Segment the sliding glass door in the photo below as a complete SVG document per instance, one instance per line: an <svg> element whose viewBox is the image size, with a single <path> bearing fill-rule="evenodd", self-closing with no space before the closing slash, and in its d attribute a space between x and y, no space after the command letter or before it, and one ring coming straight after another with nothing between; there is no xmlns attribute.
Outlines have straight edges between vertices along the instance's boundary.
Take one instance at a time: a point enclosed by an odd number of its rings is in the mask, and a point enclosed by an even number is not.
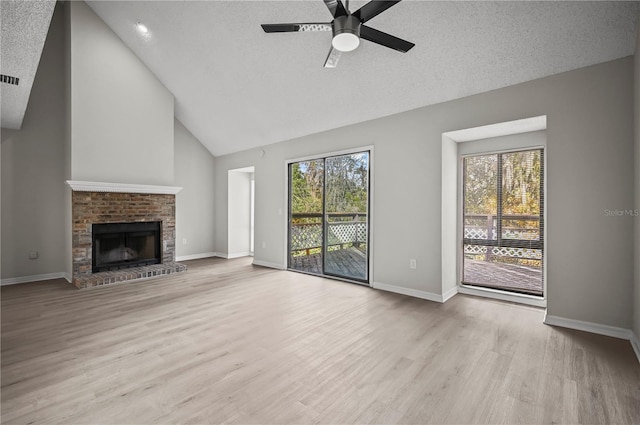
<svg viewBox="0 0 640 425"><path fill-rule="evenodd" d="M342 155L292 163L289 166L289 254L288 267L293 270L320 275L333 276L368 284L369 256L369 152L360 152L352 154Z"/></svg>

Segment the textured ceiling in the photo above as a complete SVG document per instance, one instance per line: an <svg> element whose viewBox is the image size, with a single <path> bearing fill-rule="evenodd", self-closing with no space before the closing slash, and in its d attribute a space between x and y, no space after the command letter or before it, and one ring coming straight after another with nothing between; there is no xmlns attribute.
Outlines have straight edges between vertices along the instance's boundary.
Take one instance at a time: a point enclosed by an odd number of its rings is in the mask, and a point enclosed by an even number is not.
<svg viewBox="0 0 640 425"><path fill-rule="evenodd" d="M441 2L403 1L369 22L370 26L416 43L416 48L404 54L364 41L355 52L343 54L337 69L324 69L323 64L329 49L331 32L265 34L260 27L261 23L296 22L329 22L331 17L322 0L307 1L119 2L89 2L97 13L151 69L176 97L176 116L215 155L222 155L474 94L633 54L638 3L600 2L595 3L537 2ZM150 28L150 37L141 38L133 25L139 19ZM354 10L365 3L352 1L350 9Z"/></svg>
<svg viewBox="0 0 640 425"><path fill-rule="evenodd" d="M107 1L89 2L90 7L102 18L176 96L176 117L215 155L222 155L474 94L626 56L633 54L640 2L465 2L403 1L370 21L370 26L415 43L416 47L405 55L364 40L356 51L342 55L338 69L324 69L323 64L330 46L331 32L265 34L260 23L299 22L329 22L331 17L322 0L303 1L187 1L177 2ZM144 22L151 32L143 38L134 30L137 19ZM366 2L351 1L351 10L355 10Z"/></svg>
<svg viewBox="0 0 640 425"><path fill-rule="evenodd" d="M55 5L55 1L49 0L30 1L18 0L1 0L0 5L1 26L0 51L0 73L19 78L19 86L0 83L1 111L1 128L20 129L39 62Z"/></svg>

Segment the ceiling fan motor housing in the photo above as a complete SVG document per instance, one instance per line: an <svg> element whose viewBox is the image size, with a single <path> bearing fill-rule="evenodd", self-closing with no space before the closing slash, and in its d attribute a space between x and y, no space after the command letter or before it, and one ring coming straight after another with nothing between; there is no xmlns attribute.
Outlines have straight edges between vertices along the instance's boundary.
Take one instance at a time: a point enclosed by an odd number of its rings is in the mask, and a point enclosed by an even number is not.
<svg viewBox="0 0 640 425"><path fill-rule="evenodd" d="M333 24L333 41L332 43L335 48L342 51L350 51L355 49L359 44L361 20L352 15L346 15L344 16L340 16L334 19Z"/></svg>

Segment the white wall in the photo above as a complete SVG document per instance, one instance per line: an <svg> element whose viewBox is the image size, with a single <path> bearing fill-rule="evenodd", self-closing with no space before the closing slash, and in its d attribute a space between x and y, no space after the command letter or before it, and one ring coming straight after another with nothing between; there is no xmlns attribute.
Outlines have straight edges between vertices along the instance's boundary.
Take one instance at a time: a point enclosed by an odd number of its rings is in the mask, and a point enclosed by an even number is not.
<svg viewBox="0 0 640 425"><path fill-rule="evenodd" d="M174 121L173 96L151 72L83 1L69 2L71 30L71 118L72 177L75 180L143 184L172 185L174 177L173 144L174 133L173 126Z"/></svg>
<svg viewBox="0 0 640 425"><path fill-rule="evenodd" d="M635 210L640 212L640 29L639 27L634 58L634 94L635 106L634 110L635 128ZM633 329L637 338L640 340L640 217L635 217L635 249L634 258L635 268L634 291L634 312Z"/></svg>
<svg viewBox="0 0 640 425"><path fill-rule="evenodd" d="M442 133L455 130L543 115L548 116L547 139L547 243L548 311L550 315L626 328L632 326L633 236L629 230L634 220L630 217L611 218L604 214L605 209L626 208L633 204L633 58L625 58L465 98L414 110L265 147L266 154L260 158L256 149L216 158L216 176L218 187L226 191L227 170L254 164L256 181L255 261L262 263L283 266L285 262L286 229L283 211L286 202L285 183L286 159L375 144L376 162L372 171L375 179L373 281L442 295L441 226ZM216 194L216 224L218 237L227 224L226 192ZM409 270L409 258L417 259L418 270Z"/></svg>
<svg viewBox="0 0 640 425"><path fill-rule="evenodd" d="M251 184L252 174L248 172L229 171L228 176L228 248L222 253L226 253L228 257L247 255L251 252L250 241L251 243Z"/></svg>
<svg viewBox="0 0 640 425"><path fill-rule="evenodd" d="M215 168L215 159L205 147L176 119L174 125L175 137L174 142L175 154L174 158L175 184L184 188L176 195L176 258L213 255L215 251L215 234L214 211L215 197L214 190ZM187 244L183 243L186 238Z"/></svg>
<svg viewBox="0 0 640 425"><path fill-rule="evenodd" d="M70 250L61 249L68 239L66 223L65 184L65 163L68 163L64 150L66 118L61 100L65 97L64 78L64 16L59 3L53 15L49 33L46 40L21 130L1 129L1 277L5 279L65 272L65 264L70 265ZM33 261L28 258L30 251L39 251L39 258Z"/></svg>
<svg viewBox="0 0 640 425"><path fill-rule="evenodd" d="M501 136L466 142L462 142L458 143L458 155L464 155L486 152L492 152L533 147L546 147L546 130L540 130L523 133Z"/></svg>

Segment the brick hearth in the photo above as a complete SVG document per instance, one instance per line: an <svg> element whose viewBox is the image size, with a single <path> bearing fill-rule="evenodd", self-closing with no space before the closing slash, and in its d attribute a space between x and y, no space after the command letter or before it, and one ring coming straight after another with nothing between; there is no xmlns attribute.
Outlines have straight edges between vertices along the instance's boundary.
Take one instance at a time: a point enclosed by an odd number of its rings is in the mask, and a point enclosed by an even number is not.
<svg viewBox="0 0 640 425"><path fill-rule="evenodd" d="M74 191L72 195L73 233L72 245L73 249L73 283L77 288L82 288L173 273L186 270L186 266L175 262L175 195L169 194L154 194ZM161 238L162 264L97 273L92 273L92 225L100 223L147 222L150 221L161 221Z"/></svg>

